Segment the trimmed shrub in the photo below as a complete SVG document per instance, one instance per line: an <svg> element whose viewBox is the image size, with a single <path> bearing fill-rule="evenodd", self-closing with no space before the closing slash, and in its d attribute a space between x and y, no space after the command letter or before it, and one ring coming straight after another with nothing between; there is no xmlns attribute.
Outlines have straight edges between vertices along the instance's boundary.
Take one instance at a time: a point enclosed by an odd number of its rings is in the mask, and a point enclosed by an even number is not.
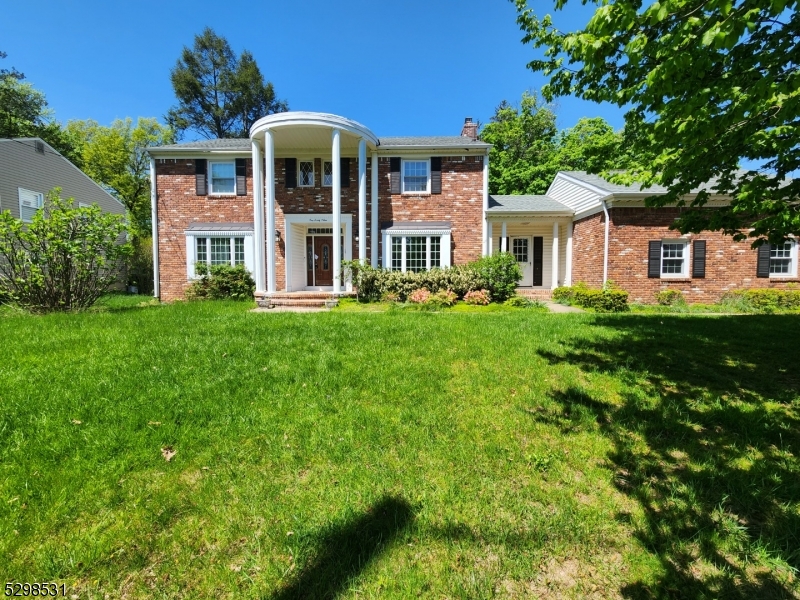
<svg viewBox="0 0 800 600"><path fill-rule="evenodd" d="M449 307L455 305L457 301L457 295L450 290L441 290L433 294L432 294L426 299L425 304L433 307L440 308Z"/></svg>
<svg viewBox="0 0 800 600"><path fill-rule="evenodd" d="M516 285L522 277L522 273L518 263L513 254L506 252L502 252L483 257L472 263L480 278L486 283L485 288L489 290L494 301L502 302L516 294Z"/></svg>
<svg viewBox="0 0 800 600"><path fill-rule="evenodd" d="M195 268L200 278L192 283L185 293L188 300L215 299L253 300L255 288L255 283L249 271L242 265L233 266L229 265L214 265L210 267L203 263L196 263Z"/></svg>
<svg viewBox="0 0 800 600"><path fill-rule="evenodd" d="M579 283L571 287L560 287L553 291L552 298L559 303L572 304L585 308L590 308L600 312L624 312L630 310L628 303L628 292L608 287L602 290L588 288L585 284Z"/></svg>
<svg viewBox="0 0 800 600"><path fill-rule="evenodd" d="M463 298L466 304L473 305L488 305L491 301L491 293L484 289L479 290L474 290L466 293ZM516 296L509 300L513 300Z"/></svg>
<svg viewBox="0 0 800 600"><path fill-rule="evenodd" d="M742 312L754 312L769 313L788 310L800 310L800 290L788 289L752 289L748 290L736 290L725 293L720 303L733 311Z"/></svg>
<svg viewBox="0 0 800 600"><path fill-rule="evenodd" d="M686 303L681 290L668 289L654 293L658 304L664 306L673 306L671 305Z"/></svg>

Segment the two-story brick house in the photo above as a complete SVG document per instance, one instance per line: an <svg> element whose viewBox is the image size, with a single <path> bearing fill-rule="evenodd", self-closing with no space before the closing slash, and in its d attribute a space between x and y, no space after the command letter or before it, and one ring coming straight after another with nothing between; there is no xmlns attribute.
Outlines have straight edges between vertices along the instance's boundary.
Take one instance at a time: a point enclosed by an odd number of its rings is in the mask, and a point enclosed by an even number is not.
<svg viewBox="0 0 800 600"><path fill-rule="evenodd" d="M209 140L151 149L152 195L156 295L167 301L180 298L195 275L196 262L243 264L255 275L257 299L265 300L281 294L320 291L336 294L349 288L341 276L341 260L359 259L394 270L420 270L463 263L502 249L515 253L524 274L519 286L546 297L554 287L579 280L598 285L610 278L640 301L651 301L655 290L671 287L685 289L690 300L716 300L727 288L784 285L797 277L797 250L794 243L759 253L719 235L681 236L668 229L677 209L646 209L642 199L653 193L613 185L585 173L559 173L545 196L489 196L488 167L490 145L477 140L476 124L467 118L460 136L428 137L378 137L364 125L333 114L290 112L267 116L252 126L249 139Z"/></svg>

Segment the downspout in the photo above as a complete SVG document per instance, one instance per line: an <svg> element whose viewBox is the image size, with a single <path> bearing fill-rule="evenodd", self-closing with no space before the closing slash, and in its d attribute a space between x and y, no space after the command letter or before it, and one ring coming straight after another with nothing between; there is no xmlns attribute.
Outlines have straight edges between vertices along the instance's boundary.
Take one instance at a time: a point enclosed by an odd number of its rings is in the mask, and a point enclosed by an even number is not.
<svg viewBox="0 0 800 600"><path fill-rule="evenodd" d="M155 160L151 155L150 162L150 181L151 203L151 223L153 251L154 289L153 296L160 299L159 255L158 224L157 194L156 175L156 165Z"/></svg>
<svg viewBox="0 0 800 600"><path fill-rule="evenodd" d="M601 205L605 216L604 239L603 277L603 287L605 287L608 279L608 264L609 242L609 215L605 199L601 199Z"/></svg>

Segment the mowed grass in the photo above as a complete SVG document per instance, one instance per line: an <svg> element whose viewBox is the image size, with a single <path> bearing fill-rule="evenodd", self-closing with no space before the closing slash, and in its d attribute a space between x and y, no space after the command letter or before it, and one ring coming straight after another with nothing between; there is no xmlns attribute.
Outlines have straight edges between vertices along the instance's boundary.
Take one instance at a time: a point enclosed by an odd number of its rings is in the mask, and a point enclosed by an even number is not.
<svg viewBox="0 0 800 600"><path fill-rule="evenodd" d="M5 311L0 318L0 581L59 581L80 598L713 598L797 598L800 561L800 319L793 316L711 317L656 315L541 314L525 311L472 314L393 311L382 313L254 314L242 303L202 303L148 306L116 297L99 312L37 317Z"/></svg>

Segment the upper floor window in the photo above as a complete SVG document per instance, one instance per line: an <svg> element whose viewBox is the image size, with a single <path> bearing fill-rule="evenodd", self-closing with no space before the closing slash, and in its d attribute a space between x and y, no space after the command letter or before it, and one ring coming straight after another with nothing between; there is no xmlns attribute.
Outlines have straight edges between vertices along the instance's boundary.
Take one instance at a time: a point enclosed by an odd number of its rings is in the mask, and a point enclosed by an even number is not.
<svg viewBox="0 0 800 600"><path fill-rule="evenodd" d="M210 185L210 193L219 195L236 193L236 171L234 161L228 162L210 162L210 175L209 179Z"/></svg>
<svg viewBox="0 0 800 600"><path fill-rule="evenodd" d="M21 188L18 188L19 198L20 219L24 222L31 222L34 214L43 206L43 194Z"/></svg>
<svg viewBox="0 0 800 600"><path fill-rule="evenodd" d="M333 165L332 161L323 160L322 164L323 168L322 177L322 185L328 187L332 186L333 180Z"/></svg>
<svg viewBox="0 0 800 600"><path fill-rule="evenodd" d="M428 193L430 190L430 160L402 160L402 193Z"/></svg>
<svg viewBox="0 0 800 600"><path fill-rule="evenodd" d="M299 179L298 184L302 187L314 187L314 160L308 161L299 161Z"/></svg>

